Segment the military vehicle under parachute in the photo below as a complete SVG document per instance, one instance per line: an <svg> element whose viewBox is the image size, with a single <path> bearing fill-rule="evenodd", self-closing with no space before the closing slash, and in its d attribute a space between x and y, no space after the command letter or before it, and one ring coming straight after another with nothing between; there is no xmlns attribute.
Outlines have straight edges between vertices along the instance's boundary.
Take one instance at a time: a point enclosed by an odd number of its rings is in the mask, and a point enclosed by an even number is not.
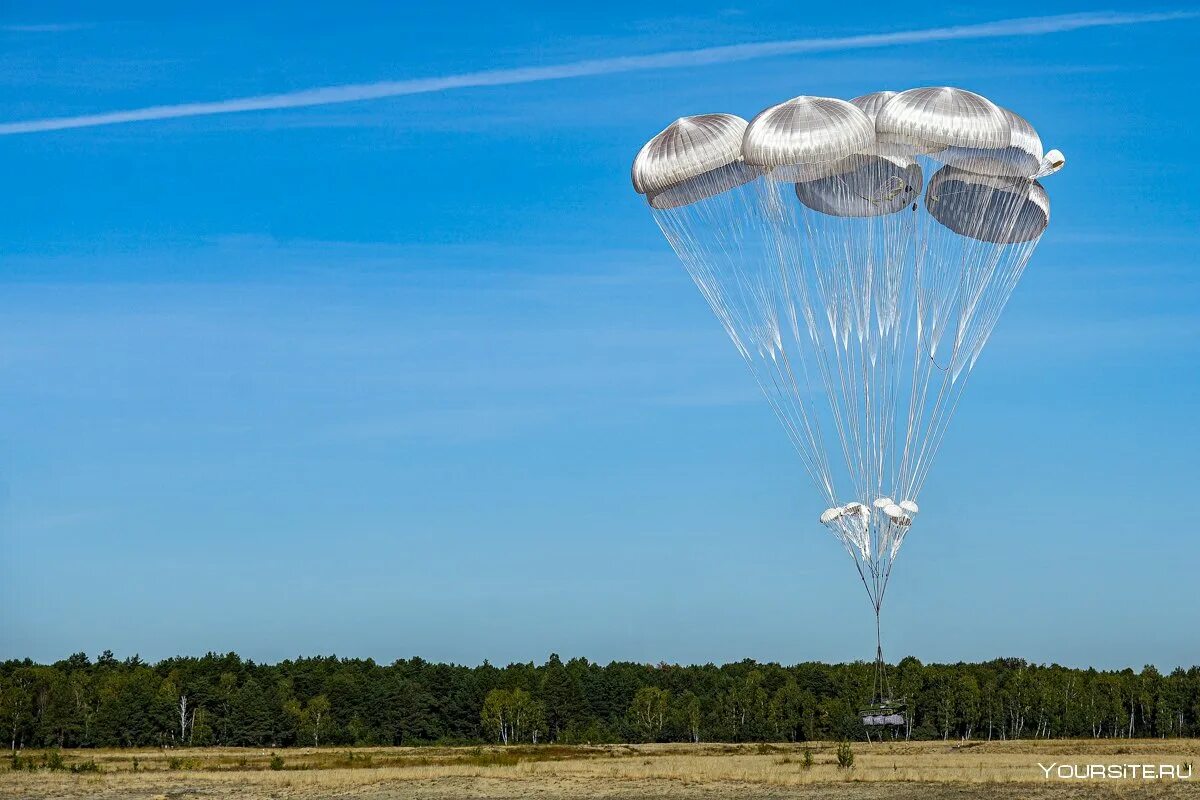
<svg viewBox="0 0 1200 800"><path fill-rule="evenodd" d="M757 379L828 506L818 517L851 556L875 612L877 643L872 704L860 714L867 726L898 726L906 723L905 703L891 697L881 652L880 610L894 561L919 512L918 498L969 375L1049 221L1049 198L1038 180L1062 168L1065 159L1056 149L1044 154L1040 137L1025 119L970 91L944 87L868 94L850 101L803 95L764 110L749 122L728 113L680 117L646 144L637 155L631 172L635 190L645 195L655 220Z"/></svg>

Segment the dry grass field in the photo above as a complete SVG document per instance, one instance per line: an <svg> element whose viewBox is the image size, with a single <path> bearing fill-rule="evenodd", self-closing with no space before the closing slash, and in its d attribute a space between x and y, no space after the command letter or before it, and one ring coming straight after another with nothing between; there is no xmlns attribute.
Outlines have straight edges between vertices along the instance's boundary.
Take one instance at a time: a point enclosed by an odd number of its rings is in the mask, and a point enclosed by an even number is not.
<svg viewBox="0 0 1200 800"><path fill-rule="evenodd" d="M63 751L63 769L11 770L0 771L0 797L182 800L188 798L416 798L422 800L537 798L640 798L646 800L813 798L879 800L900 798L1018 800L1065 798L1200 798L1200 774L1190 780L1047 779L1039 764L1190 764L1200 760L1200 740L1110 741L1069 741L854 743L855 766L839 770L833 743L813 744L814 765L804 768L802 745L668 745L575 747L298 749L273 752L255 749L137 750ZM92 763L98 771L72 773L69 768ZM28 750L24 755L39 763L43 753Z"/></svg>

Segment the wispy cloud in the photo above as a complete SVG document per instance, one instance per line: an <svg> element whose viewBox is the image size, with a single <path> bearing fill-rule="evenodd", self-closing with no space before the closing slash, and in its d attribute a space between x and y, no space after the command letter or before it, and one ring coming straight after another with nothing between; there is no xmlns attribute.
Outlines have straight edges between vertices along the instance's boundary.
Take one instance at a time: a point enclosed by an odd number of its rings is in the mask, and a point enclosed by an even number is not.
<svg viewBox="0 0 1200 800"><path fill-rule="evenodd" d="M502 86L649 70L692 67L795 54L853 50L944 41L1053 34L1089 28L1122 26L1189 19L1200 16L1197 10L1153 13L1093 12L996 21L986 23L864 35L798 39L720 46L643 55L586 60L547 66L507 68L414 79L322 87L292 92L212 101L164 105L85 115L0 123L0 136L145 121L335 104L478 87Z"/></svg>
<svg viewBox="0 0 1200 800"><path fill-rule="evenodd" d="M83 23L30 23L28 24L0 24L0 32L11 33L55 33L77 31L91 26Z"/></svg>

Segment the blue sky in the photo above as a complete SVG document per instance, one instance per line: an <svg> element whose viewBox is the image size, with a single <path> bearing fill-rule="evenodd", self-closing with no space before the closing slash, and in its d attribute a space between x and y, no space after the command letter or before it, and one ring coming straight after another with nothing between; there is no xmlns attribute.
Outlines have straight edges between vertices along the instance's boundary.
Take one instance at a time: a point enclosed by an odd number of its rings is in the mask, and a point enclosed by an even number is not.
<svg viewBox="0 0 1200 800"><path fill-rule="evenodd" d="M725 110L746 115L799 93L850 97L877 89L948 84L974 89L1027 116L1070 163L1048 181L1054 220L985 355L922 497L922 518L897 564L884 613L887 654L966 661L1009 655L1076 665L1196 664L1197 496L1200 394L1200 201L1194 80L1199 18L1020 35L895 44L416 94L353 103L201 116L1 136L0 264L0 657L58 658L78 649L148 657L231 649L261 660L316 653L481 663L580 655L604 661L846 660L871 657L871 611L848 558L815 521L822 504L749 375L628 184L628 165L640 144L679 114ZM281 6L9 3L0 14L0 124L158 106L796 38L844 37L1096 11L1080 4L1006 4L942 14L910 7L691 4L495 5L413 8L343 2Z"/></svg>

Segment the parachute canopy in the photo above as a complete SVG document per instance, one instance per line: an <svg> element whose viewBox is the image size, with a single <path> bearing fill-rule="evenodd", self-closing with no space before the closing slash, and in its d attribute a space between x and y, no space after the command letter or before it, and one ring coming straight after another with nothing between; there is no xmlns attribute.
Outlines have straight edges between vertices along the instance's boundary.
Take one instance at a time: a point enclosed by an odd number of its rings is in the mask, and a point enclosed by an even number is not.
<svg viewBox="0 0 1200 800"><path fill-rule="evenodd" d="M932 177L924 199L931 216L951 230L964 236L983 241L1003 244L1026 242L1040 237L1049 222L1049 199L1042 185L1036 180L1017 179L980 175L951 166L945 166Z"/></svg>
<svg viewBox="0 0 1200 800"><path fill-rule="evenodd" d="M1010 145L1012 136L1011 124L1001 108L987 98L965 90L948 87L910 89L897 94L880 107L875 120L877 133L881 141L910 145L924 152L934 152L948 146L989 149L1003 148Z"/></svg>
<svg viewBox="0 0 1200 800"><path fill-rule="evenodd" d="M922 170L915 160L907 157L857 154L838 161L838 171L828 176L796 183L796 195L800 202L811 209L834 216L861 217L895 213L909 206L920 193L922 186Z"/></svg>
<svg viewBox="0 0 1200 800"><path fill-rule="evenodd" d="M830 98L800 96L765 110L756 116L747 127L743 141L742 157L747 163L768 168L784 168L776 177L788 175L794 179L831 174L839 160L868 148L875 139L874 126L866 114L849 102Z"/></svg>
<svg viewBox="0 0 1200 800"><path fill-rule="evenodd" d="M639 153L633 165L632 176L633 185L639 193L653 195L689 179L742 160L742 142L747 123L739 117L728 114L706 114L678 119L648 142Z"/></svg>

